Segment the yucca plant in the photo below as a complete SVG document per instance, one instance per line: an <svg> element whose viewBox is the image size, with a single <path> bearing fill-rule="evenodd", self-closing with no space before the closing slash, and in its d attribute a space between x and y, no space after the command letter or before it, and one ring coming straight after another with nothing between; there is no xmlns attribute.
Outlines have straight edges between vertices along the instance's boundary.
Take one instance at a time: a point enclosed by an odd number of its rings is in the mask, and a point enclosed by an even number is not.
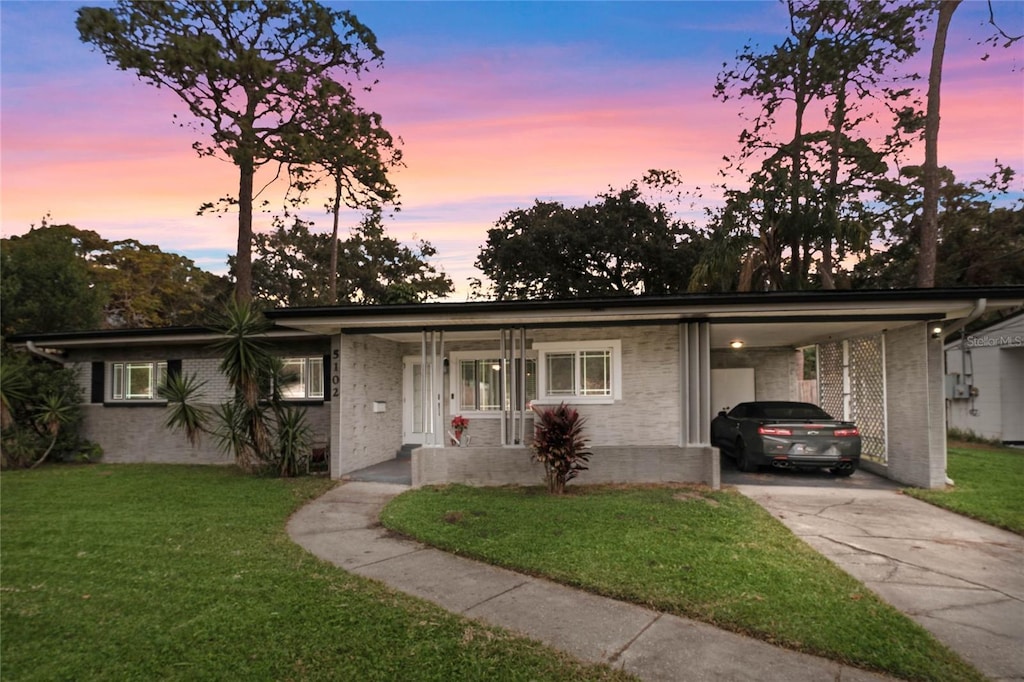
<svg viewBox="0 0 1024 682"><path fill-rule="evenodd" d="M274 384L275 359L271 354L263 336L270 328L270 323L251 302L240 303L233 300L228 302L222 318L213 328L223 336L213 346L222 356L220 368L233 391L236 405L230 409L230 421L221 421L222 426L242 429L245 433L221 438L222 443L227 442L233 446L237 464L248 471L258 469L273 458L271 432L267 418L268 411L261 401ZM222 413L229 409L224 405Z"/></svg>
<svg viewBox="0 0 1024 682"><path fill-rule="evenodd" d="M5 430L14 423L13 413L16 407L27 402L30 398L31 386L24 364L20 359L5 357L0 364L0 430Z"/></svg>
<svg viewBox="0 0 1024 682"><path fill-rule="evenodd" d="M587 440L583 435L584 417L580 416L577 410L563 403L554 408L542 409L537 406L530 406L536 415L534 439L531 445L534 460L544 463L548 492L555 494L563 494L567 483L581 472L589 469L586 465L591 454L587 447Z"/></svg>
<svg viewBox="0 0 1024 682"><path fill-rule="evenodd" d="M304 457L308 455L312 436L312 430L306 420L306 412L303 408L289 407L282 407L277 410L276 425L276 449L278 457L277 466L279 475L287 477L294 476L298 473L299 466Z"/></svg>
<svg viewBox="0 0 1024 682"><path fill-rule="evenodd" d="M181 429L192 446L198 445L203 432L207 431L209 415L198 403L199 394L206 382L200 382L195 375L185 375L176 373L168 375L165 381L158 389L159 396L168 401L169 412L165 422L165 427L172 430Z"/></svg>
<svg viewBox="0 0 1024 682"><path fill-rule="evenodd" d="M44 461L53 449L60 434L61 426L72 421L77 406L70 402L66 394L56 393L48 393L42 397L40 404L33 409L35 421L42 430L52 438L48 447L35 463L30 467L34 469Z"/></svg>

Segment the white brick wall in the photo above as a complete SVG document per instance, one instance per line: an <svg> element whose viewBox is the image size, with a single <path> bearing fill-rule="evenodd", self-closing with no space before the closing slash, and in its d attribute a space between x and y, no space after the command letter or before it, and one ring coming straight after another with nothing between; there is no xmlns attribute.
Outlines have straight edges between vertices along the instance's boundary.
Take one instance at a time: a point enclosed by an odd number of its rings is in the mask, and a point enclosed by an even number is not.
<svg viewBox="0 0 1024 682"><path fill-rule="evenodd" d="M332 441L332 476L336 477L395 457L402 444L402 408L403 368L401 344L373 336L341 335L339 342L339 385L341 396L332 400L333 418L339 429ZM387 410L382 413L372 412L375 400L387 403Z"/></svg>
<svg viewBox="0 0 1024 682"><path fill-rule="evenodd" d="M204 435L198 447L191 446L182 434L168 430L164 425L168 409L161 403L136 403L128 405L90 404L92 380L92 361L107 363L134 360L181 359L183 374L195 374L199 380L207 382L200 393L201 403L211 406L230 397L227 381L219 371L219 358L212 357L209 348L185 346L175 348L106 348L94 350L87 356L84 351L75 351L70 359L78 374L78 384L83 388L84 416L82 435L102 446L104 461L119 463L148 462L191 464L225 464L233 461L233 456L219 452L215 438ZM329 405L307 407L307 418L314 431L316 441L325 439L328 423ZM309 355L322 355L326 347L322 340L282 346L282 354ZM109 376L105 376L105 391L109 399Z"/></svg>
<svg viewBox="0 0 1024 682"><path fill-rule="evenodd" d="M927 323L915 323L898 329L888 331L886 335L886 381L889 388L887 401L888 433L888 476L906 484L927 488L942 488L945 484L946 455L942 348L941 341L931 338Z"/></svg>
<svg viewBox="0 0 1024 682"><path fill-rule="evenodd" d="M587 469L572 484L581 485L611 483L663 483L667 482L700 483L716 489L720 487L718 449L700 446L664 447L594 447ZM414 487L433 484L456 483L477 486L518 485L544 485L545 475L543 465L532 460L530 450L522 447L454 448L439 448L425 447L414 450L412 456L412 483Z"/></svg>
<svg viewBox="0 0 1024 682"><path fill-rule="evenodd" d="M755 400L800 400L799 380L802 376L802 353L791 348L759 348L736 350L716 350L711 353L711 369L754 368Z"/></svg>

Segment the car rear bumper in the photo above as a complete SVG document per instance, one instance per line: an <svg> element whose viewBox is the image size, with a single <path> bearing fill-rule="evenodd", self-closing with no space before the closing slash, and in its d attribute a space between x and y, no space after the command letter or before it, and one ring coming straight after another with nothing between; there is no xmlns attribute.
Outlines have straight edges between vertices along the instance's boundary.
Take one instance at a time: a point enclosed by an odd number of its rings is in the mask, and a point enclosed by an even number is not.
<svg viewBox="0 0 1024 682"><path fill-rule="evenodd" d="M786 441L780 442L765 438L764 448L754 456L759 465L768 465L779 468L801 467L838 468L858 465L860 456L860 442L840 442L794 443Z"/></svg>

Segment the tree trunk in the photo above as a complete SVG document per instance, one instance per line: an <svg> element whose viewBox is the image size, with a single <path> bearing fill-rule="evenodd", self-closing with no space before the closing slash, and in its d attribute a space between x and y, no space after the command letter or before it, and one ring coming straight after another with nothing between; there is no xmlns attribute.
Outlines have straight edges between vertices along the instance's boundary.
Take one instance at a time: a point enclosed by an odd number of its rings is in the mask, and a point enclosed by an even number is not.
<svg viewBox="0 0 1024 682"><path fill-rule="evenodd" d="M921 223L917 286L923 288L934 288L935 278L938 231L939 170L937 149L940 118L940 93L943 60L948 30L952 16L962 0L942 0L939 6L928 81L927 104L925 127L925 161L922 171L923 193L923 209Z"/></svg>
<svg viewBox="0 0 1024 682"><path fill-rule="evenodd" d="M236 278L235 293L236 302L245 303L252 300L252 242L254 164L252 157L245 159L240 159L238 163L240 175L238 203L239 212L238 217L238 233L236 250L235 273Z"/></svg>
<svg viewBox="0 0 1024 682"><path fill-rule="evenodd" d="M329 305L337 305L338 301L337 287L338 281L338 244L339 218L342 187L340 177L336 177L336 181L335 194L333 206L333 226L331 248L329 280Z"/></svg>
<svg viewBox="0 0 1024 682"><path fill-rule="evenodd" d="M840 166L840 154L843 138L843 125L847 114L846 91L847 74L843 73L837 81L835 110L832 117L832 132L829 150L829 171L825 205L829 222L822 236L821 247L822 258L819 273L822 288L828 290L836 289L833 273L835 268L832 251L834 232L838 226L838 181Z"/></svg>

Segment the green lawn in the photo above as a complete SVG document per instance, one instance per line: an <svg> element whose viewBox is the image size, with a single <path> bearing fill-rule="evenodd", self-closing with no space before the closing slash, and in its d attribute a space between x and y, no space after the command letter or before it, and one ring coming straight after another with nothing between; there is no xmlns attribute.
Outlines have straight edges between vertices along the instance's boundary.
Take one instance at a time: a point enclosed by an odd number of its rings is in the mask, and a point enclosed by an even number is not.
<svg viewBox="0 0 1024 682"><path fill-rule="evenodd" d="M532 680L627 679L605 668L585 667L545 647L451 615L430 604L391 591L318 560L290 541L283 528L288 516L305 501L324 492L332 483L319 479L282 480L244 476L229 468L140 465L53 466L0 474L0 518L2 577L0 581L0 679L10 682L24 680L466 680L475 679Z"/></svg>
<svg viewBox="0 0 1024 682"><path fill-rule="evenodd" d="M1024 451L1015 449L963 443L951 443L948 452L947 473L954 481L955 485L947 490L907 489L907 494L936 505L1008 530L1024 535Z"/></svg>
<svg viewBox="0 0 1024 682"><path fill-rule="evenodd" d="M861 584L819 555L753 502L735 492L691 488L649 487L620 488L572 487L565 497L551 497L539 488L474 488L451 486L410 491L394 499L381 514L384 525L443 549L553 580L752 635L774 643L908 679L921 680L979 680L983 677L916 624L878 599Z"/></svg>

